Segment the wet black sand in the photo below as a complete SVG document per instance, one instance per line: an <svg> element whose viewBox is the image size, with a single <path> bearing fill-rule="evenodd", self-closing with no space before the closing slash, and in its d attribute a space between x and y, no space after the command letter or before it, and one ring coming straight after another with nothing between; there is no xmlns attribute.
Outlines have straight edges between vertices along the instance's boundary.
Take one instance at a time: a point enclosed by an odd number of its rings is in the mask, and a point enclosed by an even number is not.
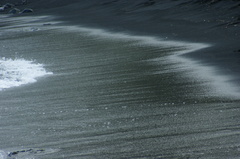
<svg viewBox="0 0 240 159"><path fill-rule="evenodd" d="M240 152L239 139L239 101L226 101L214 98L198 100L197 93L195 98L186 99L185 94L191 94L191 89L181 89L186 86L193 85L193 89L197 89L197 84L182 80L178 84L174 78L180 76L181 72L174 72L164 76L152 75L153 67L131 62L140 60L139 56L145 56L149 54L155 57L154 49L147 47L146 52L139 48L133 48L123 45L128 42L101 41L97 38L85 37L79 33L65 33L59 29L59 33L44 31L28 33L29 39L24 32L22 38L3 41L16 44L14 49L24 52L26 56L45 64L55 74L32 85L2 92L0 101L1 111L1 148L6 152L10 152L8 157L13 157L17 155L42 154L58 152L44 158L169 158L205 158L237 158ZM115 32L122 32L138 35L156 36L169 40L192 42L209 43L211 47L184 55L203 64L218 67L218 73L234 76L233 82L239 83L239 1L225 0L202 1L198 0L193 1L187 0L180 1L112 0L67 0L29 0L27 5L23 5L17 0L1 0L1 4L8 2L17 4L16 7L21 9L32 8L35 12L27 14L12 15L18 17L30 15L29 18L35 15L55 15L57 20L63 21L69 24L95 28L101 28ZM6 23L0 23L0 26L11 25L11 19ZM85 53L80 49L86 46L90 46ZM114 49L116 54L111 54L106 51ZM13 53L6 49L2 49L7 53ZM116 66L111 59L118 61ZM95 50L104 49L99 53ZM136 50L141 53L136 54Z"/></svg>
<svg viewBox="0 0 240 159"><path fill-rule="evenodd" d="M240 62L240 47L239 43L240 39L240 1L236 0L214 0L210 1L194 0L196 1L185 0L181 1L167 0L162 1L158 0L103 0L83 0L80 2L76 0L61 1L47 0L29 0L27 5L20 5L21 1L19 0L3 0L2 4L9 2L15 4L19 8L31 8L35 11L31 14L42 15L55 15L57 19L65 21L67 23L96 28L103 28L108 30L132 33L139 35L150 35L165 38L168 40L208 43L212 45L210 48L185 55L198 60L204 64L218 67L220 69L219 73L234 76L235 78L234 82L239 84Z"/></svg>

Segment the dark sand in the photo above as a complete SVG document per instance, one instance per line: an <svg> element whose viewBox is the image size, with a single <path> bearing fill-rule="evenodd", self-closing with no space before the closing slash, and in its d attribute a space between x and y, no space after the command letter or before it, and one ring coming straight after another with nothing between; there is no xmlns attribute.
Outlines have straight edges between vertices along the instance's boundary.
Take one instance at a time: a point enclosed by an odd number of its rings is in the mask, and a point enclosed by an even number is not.
<svg viewBox="0 0 240 159"><path fill-rule="evenodd" d="M35 11L30 15L55 15L58 19L67 23L89 27L102 28L113 31L127 32L140 35L146 35L163 37L169 40L173 40L195 42L208 43L212 45L210 48L191 53L186 56L199 60L204 64L218 67L221 71L217 72L227 75L230 75L235 77L234 83L240 83L240 68L240 44L240 1L238 0L193 0L184 0L180 1L172 0L157 0L153 1L149 0L93 0L81 0L81 3L77 0L29 0L27 5L21 5L21 0L2 0L2 4L9 2L15 4L19 9L27 8L31 8ZM16 16L24 16L23 14Z"/></svg>
<svg viewBox="0 0 240 159"><path fill-rule="evenodd" d="M218 67L219 73L235 77L233 81L238 87L240 83L240 47L239 43L240 39L240 1L228 0L158 0L154 1L140 0L29 0L27 5L22 5L20 0L1 0L0 4L13 3L21 10L25 8L32 8L34 13L14 15L12 16L52 15L56 16L56 20L64 21L67 24L79 25L88 27L101 28L112 31L129 33L139 35L155 36L169 40L174 40L191 42L210 43L212 47L185 55L184 56L197 60L204 65L208 65ZM157 106L153 108L148 106L146 110L132 108L130 112L120 111L116 104L116 116L121 119L125 119L126 114L134 113L138 118L139 112L143 120L143 124L139 126L142 130L132 128L131 122L118 126L125 129L119 129L117 125L111 131L107 131L103 128L95 133L95 128L84 135L74 129L66 127L60 136L63 138L67 136L81 136L77 142L85 141L85 137L90 135L90 139L95 139L96 134L103 133L96 143L110 150L118 147L122 141L129 141L130 137L115 136L124 130L126 135L132 135L136 129L140 139L144 139L148 137L149 144L146 149L151 151L146 153L136 150L145 150L145 147L135 150L133 156L145 155L149 154L153 155L160 153L158 146L162 146L159 142L155 142L156 146L151 150L153 141L158 137L162 137L168 141L168 137L173 137L172 141L176 140L174 143L166 144L168 148L159 148L164 151L171 150L162 153L169 154L183 145L187 147L180 152L187 152L190 147L197 152L204 152L208 154L194 154L196 159L202 155L206 156L214 155L223 158L222 154L234 156L239 154L238 138L239 115L238 111L239 103L225 106L218 103L214 105L191 105L182 107L172 106L164 108ZM79 151L79 147L76 148L72 138L66 138L63 142L53 133L45 127L53 126L48 120L42 120L41 115L29 114L22 116L17 123L18 118L13 118L9 116L10 120L4 119L2 122L6 125L16 124L13 130L19 130L14 131L3 128L4 132L10 132L17 135L21 134L28 137L23 139L27 144L41 140L50 140L46 145L50 142L56 140L55 146L59 144L63 147L71 147L60 154L68 154L65 152L69 152L70 156L75 154L75 150ZM44 98L38 98L45 93L46 86L39 85L40 90L45 90L34 96L35 99L31 96L23 98L19 95L19 101L24 99L23 108L37 113L42 112L41 108L50 105L47 101L56 95L54 93ZM56 110L60 108L55 105L54 108L49 109L49 117L54 116L66 125L70 121L73 126L77 123L77 120L64 120L64 116L56 114ZM105 108L100 111L93 111L92 114L83 112L83 116L87 123L91 123L93 119L97 119L98 115L106 113ZM175 127L171 127L166 133L152 135L151 133L159 133L155 123L159 121L158 116L162 118L163 122L159 123L158 127L169 128L168 124L173 123ZM42 131L43 135L30 134L26 131L37 128L36 121L46 129L48 133ZM96 96L99 101L93 100L86 95L83 100L97 105L105 102L104 96ZM10 107L15 98L7 94L2 97L6 97L6 107ZM81 147L81 152L94 150L95 145L90 141L90 146ZM165 116L163 112L167 112L172 116L178 115L179 117L172 121L166 120ZM12 151L12 154L22 151L27 152L37 152L44 149L27 149L18 151L19 149ZM5 142L14 141L13 146L17 143L21 144L21 137L13 139L6 138ZM70 93L66 91L64 100L59 100L65 102L72 98ZM11 21L3 24L0 18L0 31L2 26L11 25ZM119 151L114 151L109 154L117 157ZM17 114L20 109L13 109L13 115ZM148 126L143 126L150 121L154 124ZM71 112L68 106L64 108L67 112ZM108 115L101 121L108 121ZM33 107L34 103L39 103L38 107ZM76 103L70 102L73 109ZM144 132L150 132L150 135L145 136ZM199 142L196 144L193 142L196 138ZM9 11L1 12L4 16ZM16 108L21 107L17 101ZM139 142L134 139L136 145L145 139ZM111 119L118 121L115 116ZM103 136L111 137L106 140ZM195 117L195 110L199 113ZM183 135L185 143L181 141ZM128 151L122 155L129 155ZM12 136L6 133L3 136ZM118 96L120 91L114 93ZM155 111L157 115L150 114ZM171 114L173 112L177 112L180 114ZM25 104L27 100L31 104ZM172 146L175 142L179 144ZM63 145L68 142L70 145ZM116 102L118 98L112 100ZM112 113L110 108L108 113ZM92 92L98 89L94 88ZM68 87L64 89L68 91ZM118 91L117 87L114 91ZM98 155L95 153L90 155ZM78 112L73 112L77 115ZM119 112L122 112L119 117ZM166 119L173 119L169 117Z"/></svg>

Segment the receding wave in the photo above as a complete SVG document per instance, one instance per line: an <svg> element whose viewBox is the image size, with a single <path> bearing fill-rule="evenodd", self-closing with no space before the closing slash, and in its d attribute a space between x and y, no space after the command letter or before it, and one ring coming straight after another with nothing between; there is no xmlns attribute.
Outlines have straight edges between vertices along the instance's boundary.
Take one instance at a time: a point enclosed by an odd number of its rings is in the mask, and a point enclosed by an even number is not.
<svg viewBox="0 0 240 159"><path fill-rule="evenodd" d="M48 72L44 69L43 64L40 64L33 61L22 59L24 58L15 58L17 59L6 58L2 57L4 58L0 58L0 91L4 90L8 88L20 86L22 85L36 82L38 77L41 77L47 75L52 74L52 72Z"/></svg>

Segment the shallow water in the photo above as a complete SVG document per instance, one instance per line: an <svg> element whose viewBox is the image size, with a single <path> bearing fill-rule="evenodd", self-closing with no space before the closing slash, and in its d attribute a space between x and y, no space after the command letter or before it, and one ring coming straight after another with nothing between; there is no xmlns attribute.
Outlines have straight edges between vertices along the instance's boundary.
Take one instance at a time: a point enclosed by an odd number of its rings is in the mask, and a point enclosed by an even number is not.
<svg viewBox="0 0 240 159"><path fill-rule="evenodd" d="M200 79L196 75L201 67L195 63L186 63L179 54L190 51L192 47L199 47L205 45L176 42L167 42L160 39L116 33L111 33L101 30L69 26L60 26L60 24L42 25L47 22L26 23L22 26L18 26L13 29L3 26L0 42L0 56L9 59L20 59L38 64L47 74L37 78L34 83L23 84L17 87L13 87L0 91L0 149L6 153L4 158L84 158L88 159L125 158L162 158L166 159L181 158L216 158L220 159L240 157L239 104L237 96L226 95L217 89L213 90L215 82L207 75L212 73L213 69Z"/></svg>

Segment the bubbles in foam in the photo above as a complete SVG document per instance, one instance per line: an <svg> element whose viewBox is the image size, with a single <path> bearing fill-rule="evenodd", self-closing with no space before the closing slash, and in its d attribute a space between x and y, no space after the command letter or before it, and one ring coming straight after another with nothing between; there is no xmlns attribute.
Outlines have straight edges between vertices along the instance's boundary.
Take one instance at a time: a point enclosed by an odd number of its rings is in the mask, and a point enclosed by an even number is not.
<svg viewBox="0 0 240 159"><path fill-rule="evenodd" d="M0 150L0 159L6 159L7 155L4 151Z"/></svg>
<svg viewBox="0 0 240 159"><path fill-rule="evenodd" d="M44 76L49 74L53 74L51 72L47 72L44 68L42 64L36 63L34 61L30 61L23 59L11 59L6 58L2 57L4 58L0 58L0 91L8 88L15 87L25 84L32 83L36 82L36 78Z"/></svg>

